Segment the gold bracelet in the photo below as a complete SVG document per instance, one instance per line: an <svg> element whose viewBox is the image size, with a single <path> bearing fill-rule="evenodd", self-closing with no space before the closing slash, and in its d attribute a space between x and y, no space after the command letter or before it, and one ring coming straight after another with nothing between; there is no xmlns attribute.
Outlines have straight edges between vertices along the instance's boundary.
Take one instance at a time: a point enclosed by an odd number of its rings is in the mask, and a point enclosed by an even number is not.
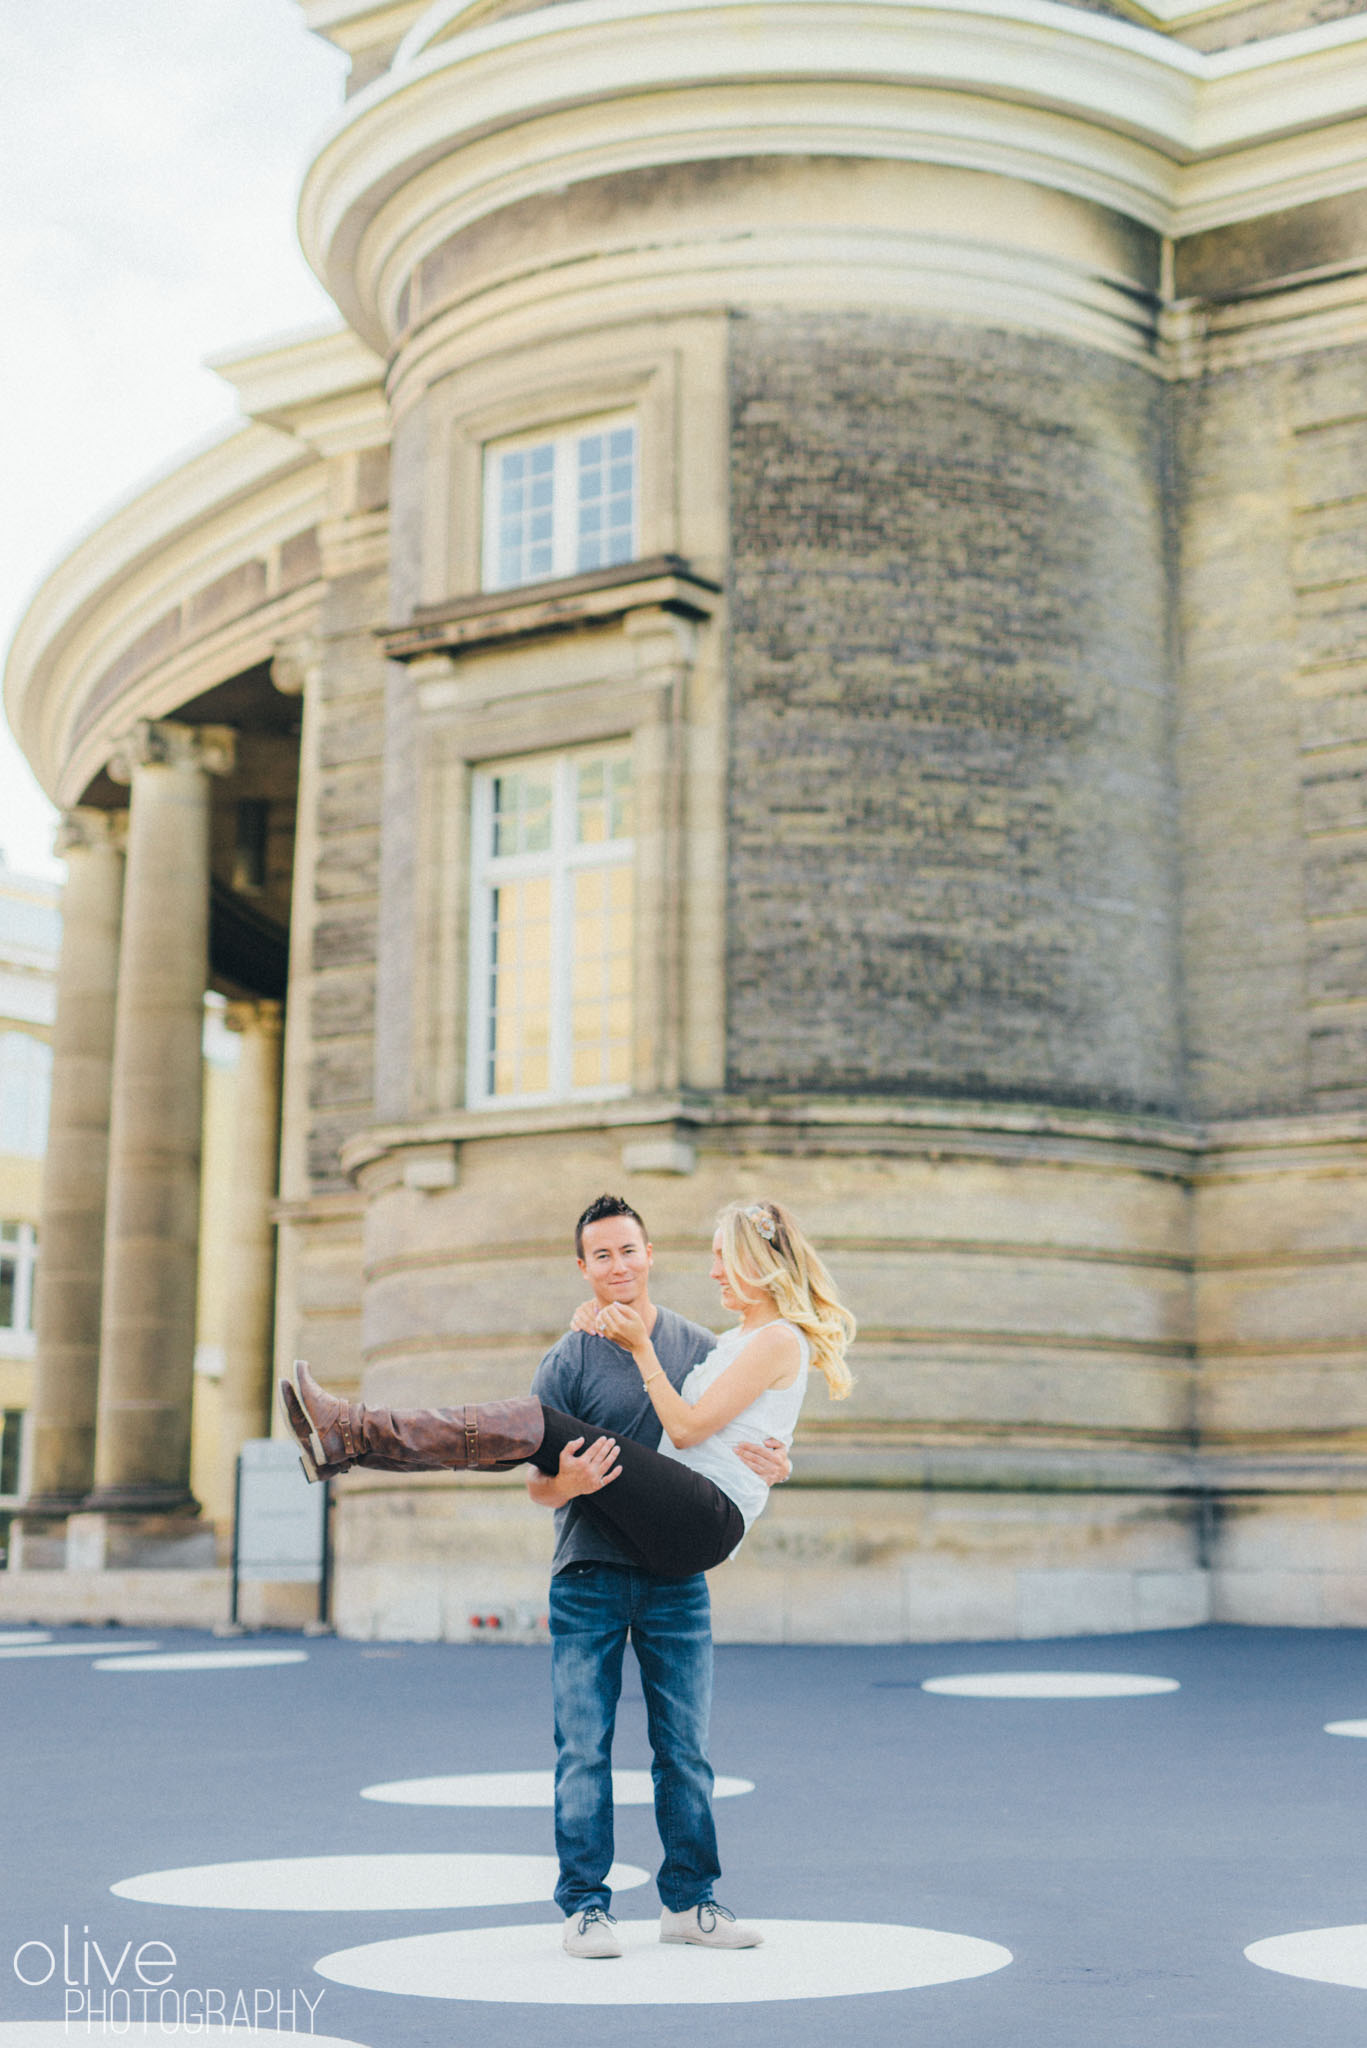
<svg viewBox="0 0 1367 2048"><path fill-rule="evenodd" d="M643 1380L643 1388L648 1389L655 1379L663 1375L663 1368L657 1367L656 1371Z"/></svg>

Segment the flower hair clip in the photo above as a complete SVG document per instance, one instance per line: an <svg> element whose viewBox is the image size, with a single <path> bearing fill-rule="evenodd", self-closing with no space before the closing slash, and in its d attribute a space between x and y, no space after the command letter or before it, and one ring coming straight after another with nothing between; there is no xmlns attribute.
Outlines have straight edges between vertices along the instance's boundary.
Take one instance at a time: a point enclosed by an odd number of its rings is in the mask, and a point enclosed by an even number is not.
<svg viewBox="0 0 1367 2048"><path fill-rule="evenodd" d="M756 1205L745 1212L748 1220L752 1222L758 1233L770 1244L775 1243L777 1228L776 1219L767 1208Z"/></svg>

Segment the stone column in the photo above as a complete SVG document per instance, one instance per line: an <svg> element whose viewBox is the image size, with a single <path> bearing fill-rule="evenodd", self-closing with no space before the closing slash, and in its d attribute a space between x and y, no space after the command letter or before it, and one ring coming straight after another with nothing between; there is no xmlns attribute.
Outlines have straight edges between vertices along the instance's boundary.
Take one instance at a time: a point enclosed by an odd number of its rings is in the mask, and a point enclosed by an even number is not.
<svg viewBox="0 0 1367 2048"><path fill-rule="evenodd" d="M220 1450L224 1498L232 1499L232 1469L243 1441L270 1434L274 1307L275 1237L272 1209L276 1195L280 1144L282 1005L274 1000L230 1002L225 1016L228 1027L241 1035L241 1051L235 1080L233 1151L227 1246L233 1310L226 1336L224 1369L220 1385Z"/></svg>
<svg viewBox="0 0 1367 2048"><path fill-rule="evenodd" d="M232 771L234 734L227 728L191 728L167 721L140 723L110 770L132 786L114 1053L95 1484L86 1509L162 1515L196 1511L189 1484L201 1134L203 1006L208 970L210 775Z"/></svg>
<svg viewBox="0 0 1367 2048"><path fill-rule="evenodd" d="M82 808L64 814L55 847L66 858L62 947L57 978L50 1120L43 1171L35 1314L37 1344L30 1426L32 1446L30 1490L21 1510L25 1518L64 1516L80 1505L93 1481L112 1064L123 883L125 813Z"/></svg>

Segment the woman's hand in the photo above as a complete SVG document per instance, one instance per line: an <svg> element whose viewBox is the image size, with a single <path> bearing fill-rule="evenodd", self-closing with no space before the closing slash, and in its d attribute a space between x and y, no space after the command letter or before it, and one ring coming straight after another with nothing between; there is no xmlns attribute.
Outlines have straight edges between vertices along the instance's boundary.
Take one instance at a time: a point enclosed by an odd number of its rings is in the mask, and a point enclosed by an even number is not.
<svg viewBox="0 0 1367 2048"><path fill-rule="evenodd" d="M597 1439L585 1449L580 1449L585 1440L581 1437L569 1440L560 1453L556 1483L564 1499L597 1492L619 1476L617 1443L609 1437Z"/></svg>
<svg viewBox="0 0 1367 2048"><path fill-rule="evenodd" d="M792 1467L786 1448L778 1438L768 1437L760 1444L744 1443L734 1446L734 1454L769 1487L786 1482L791 1477Z"/></svg>
<svg viewBox="0 0 1367 2048"><path fill-rule="evenodd" d="M577 1306L571 1321L570 1330L584 1334L599 1334L597 1320L599 1305L596 1299L591 1298Z"/></svg>
<svg viewBox="0 0 1367 2048"><path fill-rule="evenodd" d="M650 1337L643 1320L634 1310L623 1304L611 1303L599 1308L596 1319L596 1328L599 1333L634 1355L650 1348Z"/></svg>

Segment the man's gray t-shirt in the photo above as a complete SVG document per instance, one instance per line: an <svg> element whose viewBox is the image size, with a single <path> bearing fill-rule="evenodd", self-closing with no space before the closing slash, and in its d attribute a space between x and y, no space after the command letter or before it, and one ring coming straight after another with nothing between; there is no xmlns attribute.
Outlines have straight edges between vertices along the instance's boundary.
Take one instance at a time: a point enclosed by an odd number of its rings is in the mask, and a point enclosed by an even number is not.
<svg viewBox="0 0 1367 2048"><path fill-rule="evenodd" d="M662 1429L631 1354L599 1336L570 1331L543 1357L534 1377L531 1392L544 1403L609 1433L657 1448ZM583 1510L579 1499L555 1510L556 1544L552 1565L553 1576L570 1564L593 1561L630 1567L635 1560ZM693 1366L715 1349L716 1335L664 1308L657 1308L651 1339L660 1366L677 1390Z"/></svg>

